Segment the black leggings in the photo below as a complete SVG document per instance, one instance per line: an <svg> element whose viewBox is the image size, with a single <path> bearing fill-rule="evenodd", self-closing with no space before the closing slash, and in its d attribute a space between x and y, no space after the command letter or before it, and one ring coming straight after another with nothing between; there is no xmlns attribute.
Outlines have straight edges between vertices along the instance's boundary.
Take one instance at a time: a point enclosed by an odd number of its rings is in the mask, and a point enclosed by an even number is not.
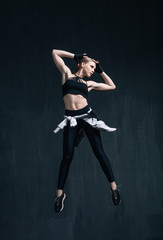
<svg viewBox="0 0 163 240"><path fill-rule="evenodd" d="M77 126L71 128L69 123L64 129L63 138L63 156L59 171L58 184L58 189L59 189L63 190L66 180L71 162L74 153L75 141L77 137L78 133L81 128L83 128L88 138L91 145L92 149L100 164L109 182L111 182L115 181L114 177L109 160L104 152L101 140L100 131L94 128L88 123L86 122L82 119L78 119L77 122Z"/></svg>

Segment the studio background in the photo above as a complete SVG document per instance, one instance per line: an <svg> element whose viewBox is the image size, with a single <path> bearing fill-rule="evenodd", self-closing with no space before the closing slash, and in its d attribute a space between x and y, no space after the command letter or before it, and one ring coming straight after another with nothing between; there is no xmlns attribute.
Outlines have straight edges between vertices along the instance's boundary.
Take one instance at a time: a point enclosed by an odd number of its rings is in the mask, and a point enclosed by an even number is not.
<svg viewBox="0 0 163 240"><path fill-rule="evenodd" d="M124 240L161 240L163 236L163 195L161 190L163 183L162 173L163 165L161 157L162 151L162 110L161 106L162 80L162 70L161 9L157 1L110 1L38 1L34 0L8 1L1 0L0 9L1 28L0 61L0 121L1 125L0 160L0 239L5 240L59 240L85 240L92 239L99 240L103 239ZM53 131L63 118L64 108L61 92L61 76L53 62L51 54L53 48L66 50L76 54L86 52L89 56L99 60L104 70L113 80L116 86L115 91L103 92L92 91L89 96L89 104L110 127L117 127L117 131L112 133L102 132L103 145L111 163L117 183L120 187L122 202L120 206L116 207L112 205L108 182L92 152L88 140L84 139L74 156L65 188L67 196L64 210L59 215L54 212L54 202L57 183L58 170L62 155L62 133L54 134ZM72 59L65 59L66 64L75 71L76 67ZM94 73L91 79L100 82L103 79Z"/></svg>

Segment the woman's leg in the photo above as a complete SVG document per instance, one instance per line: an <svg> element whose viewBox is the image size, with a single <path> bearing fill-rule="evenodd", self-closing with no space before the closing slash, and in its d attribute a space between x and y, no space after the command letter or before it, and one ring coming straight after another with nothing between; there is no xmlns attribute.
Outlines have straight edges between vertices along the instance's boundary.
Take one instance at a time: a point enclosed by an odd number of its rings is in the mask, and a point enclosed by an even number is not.
<svg viewBox="0 0 163 240"><path fill-rule="evenodd" d="M57 196L61 196L63 191L64 187L68 174L70 165L73 157L74 151L75 142L78 132L78 126L74 127L70 127L69 123L64 129L63 136L63 155L59 170L58 183L58 187Z"/></svg>
<svg viewBox="0 0 163 240"><path fill-rule="evenodd" d="M119 205L121 201L120 198L119 192L117 188L112 170L110 163L105 153L104 152L101 139L100 132L100 131L94 128L89 124L85 122L82 119L82 126L84 129L91 145L94 153L99 161L100 164L107 178L110 183L110 187L112 194L112 201L114 205Z"/></svg>
<svg viewBox="0 0 163 240"><path fill-rule="evenodd" d="M82 119L82 126L84 129L91 145L94 153L99 161L100 164L107 178L110 183L110 187L112 194L112 201L114 205L119 205L121 201L120 198L119 192L117 188L112 170L110 163L105 153L104 152L100 135L100 131L94 128L89 124L85 122Z"/></svg>
<svg viewBox="0 0 163 240"><path fill-rule="evenodd" d="M105 174L109 182L112 189L116 189L116 186L114 177L110 163L108 158L105 153L103 149L100 133L100 131L94 128L89 124L82 120L82 126L84 129L91 145L92 149L94 153L97 158L98 159L103 171Z"/></svg>

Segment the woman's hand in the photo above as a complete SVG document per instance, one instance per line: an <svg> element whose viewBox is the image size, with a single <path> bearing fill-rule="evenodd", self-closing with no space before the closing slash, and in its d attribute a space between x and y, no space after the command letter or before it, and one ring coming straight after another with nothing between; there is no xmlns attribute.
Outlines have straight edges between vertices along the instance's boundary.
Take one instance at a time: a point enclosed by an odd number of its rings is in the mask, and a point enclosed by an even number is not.
<svg viewBox="0 0 163 240"><path fill-rule="evenodd" d="M87 53L83 53L81 54L74 54L74 59L77 64L79 63L81 59L85 56L87 56Z"/></svg>
<svg viewBox="0 0 163 240"><path fill-rule="evenodd" d="M99 62L100 61L95 61L96 65L95 72L96 72L100 74L104 71L103 70Z"/></svg>

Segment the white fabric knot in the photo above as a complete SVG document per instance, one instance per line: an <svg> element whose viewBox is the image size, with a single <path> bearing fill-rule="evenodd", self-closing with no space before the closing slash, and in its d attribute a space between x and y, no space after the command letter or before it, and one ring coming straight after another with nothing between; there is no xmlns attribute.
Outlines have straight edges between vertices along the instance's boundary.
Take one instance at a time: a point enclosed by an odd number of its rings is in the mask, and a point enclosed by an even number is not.
<svg viewBox="0 0 163 240"><path fill-rule="evenodd" d="M74 117L68 116L64 116L64 120L59 124L58 125L56 129L55 128L54 133L56 133L62 129L67 125L68 121L70 121L70 125L71 127L75 127L77 124L76 118Z"/></svg>
<svg viewBox="0 0 163 240"><path fill-rule="evenodd" d="M73 127L77 125L77 122L75 117L69 116L65 116L66 119L70 121L70 127Z"/></svg>

